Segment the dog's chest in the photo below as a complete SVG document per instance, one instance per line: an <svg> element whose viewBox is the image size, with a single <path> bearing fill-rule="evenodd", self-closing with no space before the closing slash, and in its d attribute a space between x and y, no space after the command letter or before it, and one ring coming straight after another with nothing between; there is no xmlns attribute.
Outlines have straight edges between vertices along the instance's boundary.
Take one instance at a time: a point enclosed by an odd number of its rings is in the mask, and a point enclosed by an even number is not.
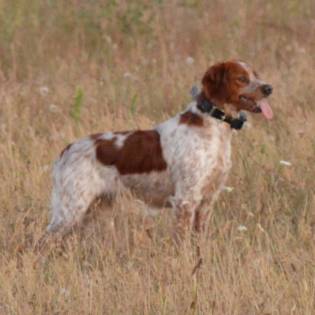
<svg viewBox="0 0 315 315"><path fill-rule="evenodd" d="M204 196L210 195L214 192L222 188L227 178L228 173L231 167L231 141L232 131L228 125L211 119L206 126L200 127L180 126L171 133L163 138L163 151L171 169L171 173L175 182L181 182L184 190L193 189L200 192Z"/></svg>
<svg viewBox="0 0 315 315"><path fill-rule="evenodd" d="M209 159L211 162L209 167L205 173L206 175L203 183L202 192L206 200L208 195L212 199L211 195L216 192L220 192L224 186L225 183L232 165L231 158L231 131L224 128L223 131L220 127L218 135L215 135L219 138L215 141L218 146L215 154L211 154L209 151Z"/></svg>

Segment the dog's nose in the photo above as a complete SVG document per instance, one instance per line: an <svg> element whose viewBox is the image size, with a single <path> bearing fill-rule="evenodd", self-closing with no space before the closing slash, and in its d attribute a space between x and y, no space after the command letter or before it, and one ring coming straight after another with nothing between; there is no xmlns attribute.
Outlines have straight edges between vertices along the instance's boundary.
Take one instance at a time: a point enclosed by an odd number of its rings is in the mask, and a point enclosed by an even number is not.
<svg viewBox="0 0 315 315"><path fill-rule="evenodd" d="M272 94L272 90L273 90L272 86L268 84L265 84L261 86L261 89L262 93L266 96L270 96L268 95Z"/></svg>

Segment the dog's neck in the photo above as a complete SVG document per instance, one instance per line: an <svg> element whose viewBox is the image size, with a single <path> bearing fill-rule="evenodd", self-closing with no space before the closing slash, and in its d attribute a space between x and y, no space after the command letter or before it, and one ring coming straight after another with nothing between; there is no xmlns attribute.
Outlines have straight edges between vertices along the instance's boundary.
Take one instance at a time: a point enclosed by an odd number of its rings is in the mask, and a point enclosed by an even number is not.
<svg viewBox="0 0 315 315"><path fill-rule="evenodd" d="M220 102L216 102L216 100L209 100L208 96L207 98L204 92L203 91L197 95L196 98L197 105L196 105L198 110L204 114L210 115L210 116L214 118L222 121L230 125L231 128L234 129L238 130L242 128L247 119L245 114L241 112L238 118L233 118L233 116L229 114L228 115L229 111L226 112L224 109L224 105Z"/></svg>

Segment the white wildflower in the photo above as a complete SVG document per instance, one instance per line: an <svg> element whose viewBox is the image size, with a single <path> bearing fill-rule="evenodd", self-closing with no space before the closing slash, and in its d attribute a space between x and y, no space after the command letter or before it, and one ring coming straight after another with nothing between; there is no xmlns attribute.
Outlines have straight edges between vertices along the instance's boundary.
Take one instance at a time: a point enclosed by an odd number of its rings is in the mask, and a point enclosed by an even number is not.
<svg viewBox="0 0 315 315"><path fill-rule="evenodd" d="M132 74L129 72L125 72L123 75L123 77L127 79L132 78Z"/></svg>
<svg viewBox="0 0 315 315"><path fill-rule="evenodd" d="M284 160L280 160L279 164L280 163L282 165L286 166L290 166L293 164L291 162Z"/></svg>
<svg viewBox="0 0 315 315"><path fill-rule="evenodd" d="M247 231L247 227L244 225L239 225L237 229L239 232L243 232Z"/></svg>
<svg viewBox="0 0 315 315"><path fill-rule="evenodd" d="M60 294L66 297L69 297L70 295L70 291L69 290L65 288L61 288L59 292L60 292Z"/></svg>
<svg viewBox="0 0 315 315"><path fill-rule="evenodd" d="M60 110L57 105L53 104L50 104L48 108L50 112L55 113L59 112Z"/></svg>
<svg viewBox="0 0 315 315"><path fill-rule="evenodd" d="M132 73L131 73L127 71L127 73L126 71L123 75L123 77L127 80L137 81L138 80L137 76Z"/></svg>
<svg viewBox="0 0 315 315"><path fill-rule="evenodd" d="M194 64L195 61L193 57L189 56L188 56L185 61L186 63L186 64L190 65Z"/></svg>
<svg viewBox="0 0 315 315"><path fill-rule="evenodd" d="M230 193L231 192L235 189L234 188L229 186L224 186L223 190Z"/></svg>
<svg viewBox="0 0 315 315"><path fill-rule="evenodd" d="M44 97L45 96L49 93L49 88L46 86L41 86L39 89L39 91L40 95Z"/></svg>

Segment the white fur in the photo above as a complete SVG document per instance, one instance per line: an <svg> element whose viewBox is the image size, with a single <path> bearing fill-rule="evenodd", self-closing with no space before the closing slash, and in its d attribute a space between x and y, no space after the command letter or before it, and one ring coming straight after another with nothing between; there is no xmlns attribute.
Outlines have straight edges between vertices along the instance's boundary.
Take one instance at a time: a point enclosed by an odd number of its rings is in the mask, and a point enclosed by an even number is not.
<svg viewBox="0 0 315 315"><path fill-rule="evenodd" d="M52 198L52 218L48 228L48 232L64 232L82 219L90 204L95 198L103 194L114 196L121 189L131 189L137 198L144 201L152 208L167 206L171 204L180 223L188 214L188 220L192 224L196 213L205 200L211 205L223 188L231 165L231 138L232 132L229 125L199 112L194 101L189 106L190 111L202 116L204 120L204 126L200 127L180 124L180 114L159 125L154 129L159 133L164 158L167 163L167 170L160 172L153 172L146 174L140 174L120 175L115 167L105 166L96 160L94 140L86 138L75 143L56 161L53 173L54 180ZM122 147L128 135L119 135L111 133L106 133L101 137L108 140L115 139L115 144L118 148ZM205 206L202 213L206 215Z"/></svg>

